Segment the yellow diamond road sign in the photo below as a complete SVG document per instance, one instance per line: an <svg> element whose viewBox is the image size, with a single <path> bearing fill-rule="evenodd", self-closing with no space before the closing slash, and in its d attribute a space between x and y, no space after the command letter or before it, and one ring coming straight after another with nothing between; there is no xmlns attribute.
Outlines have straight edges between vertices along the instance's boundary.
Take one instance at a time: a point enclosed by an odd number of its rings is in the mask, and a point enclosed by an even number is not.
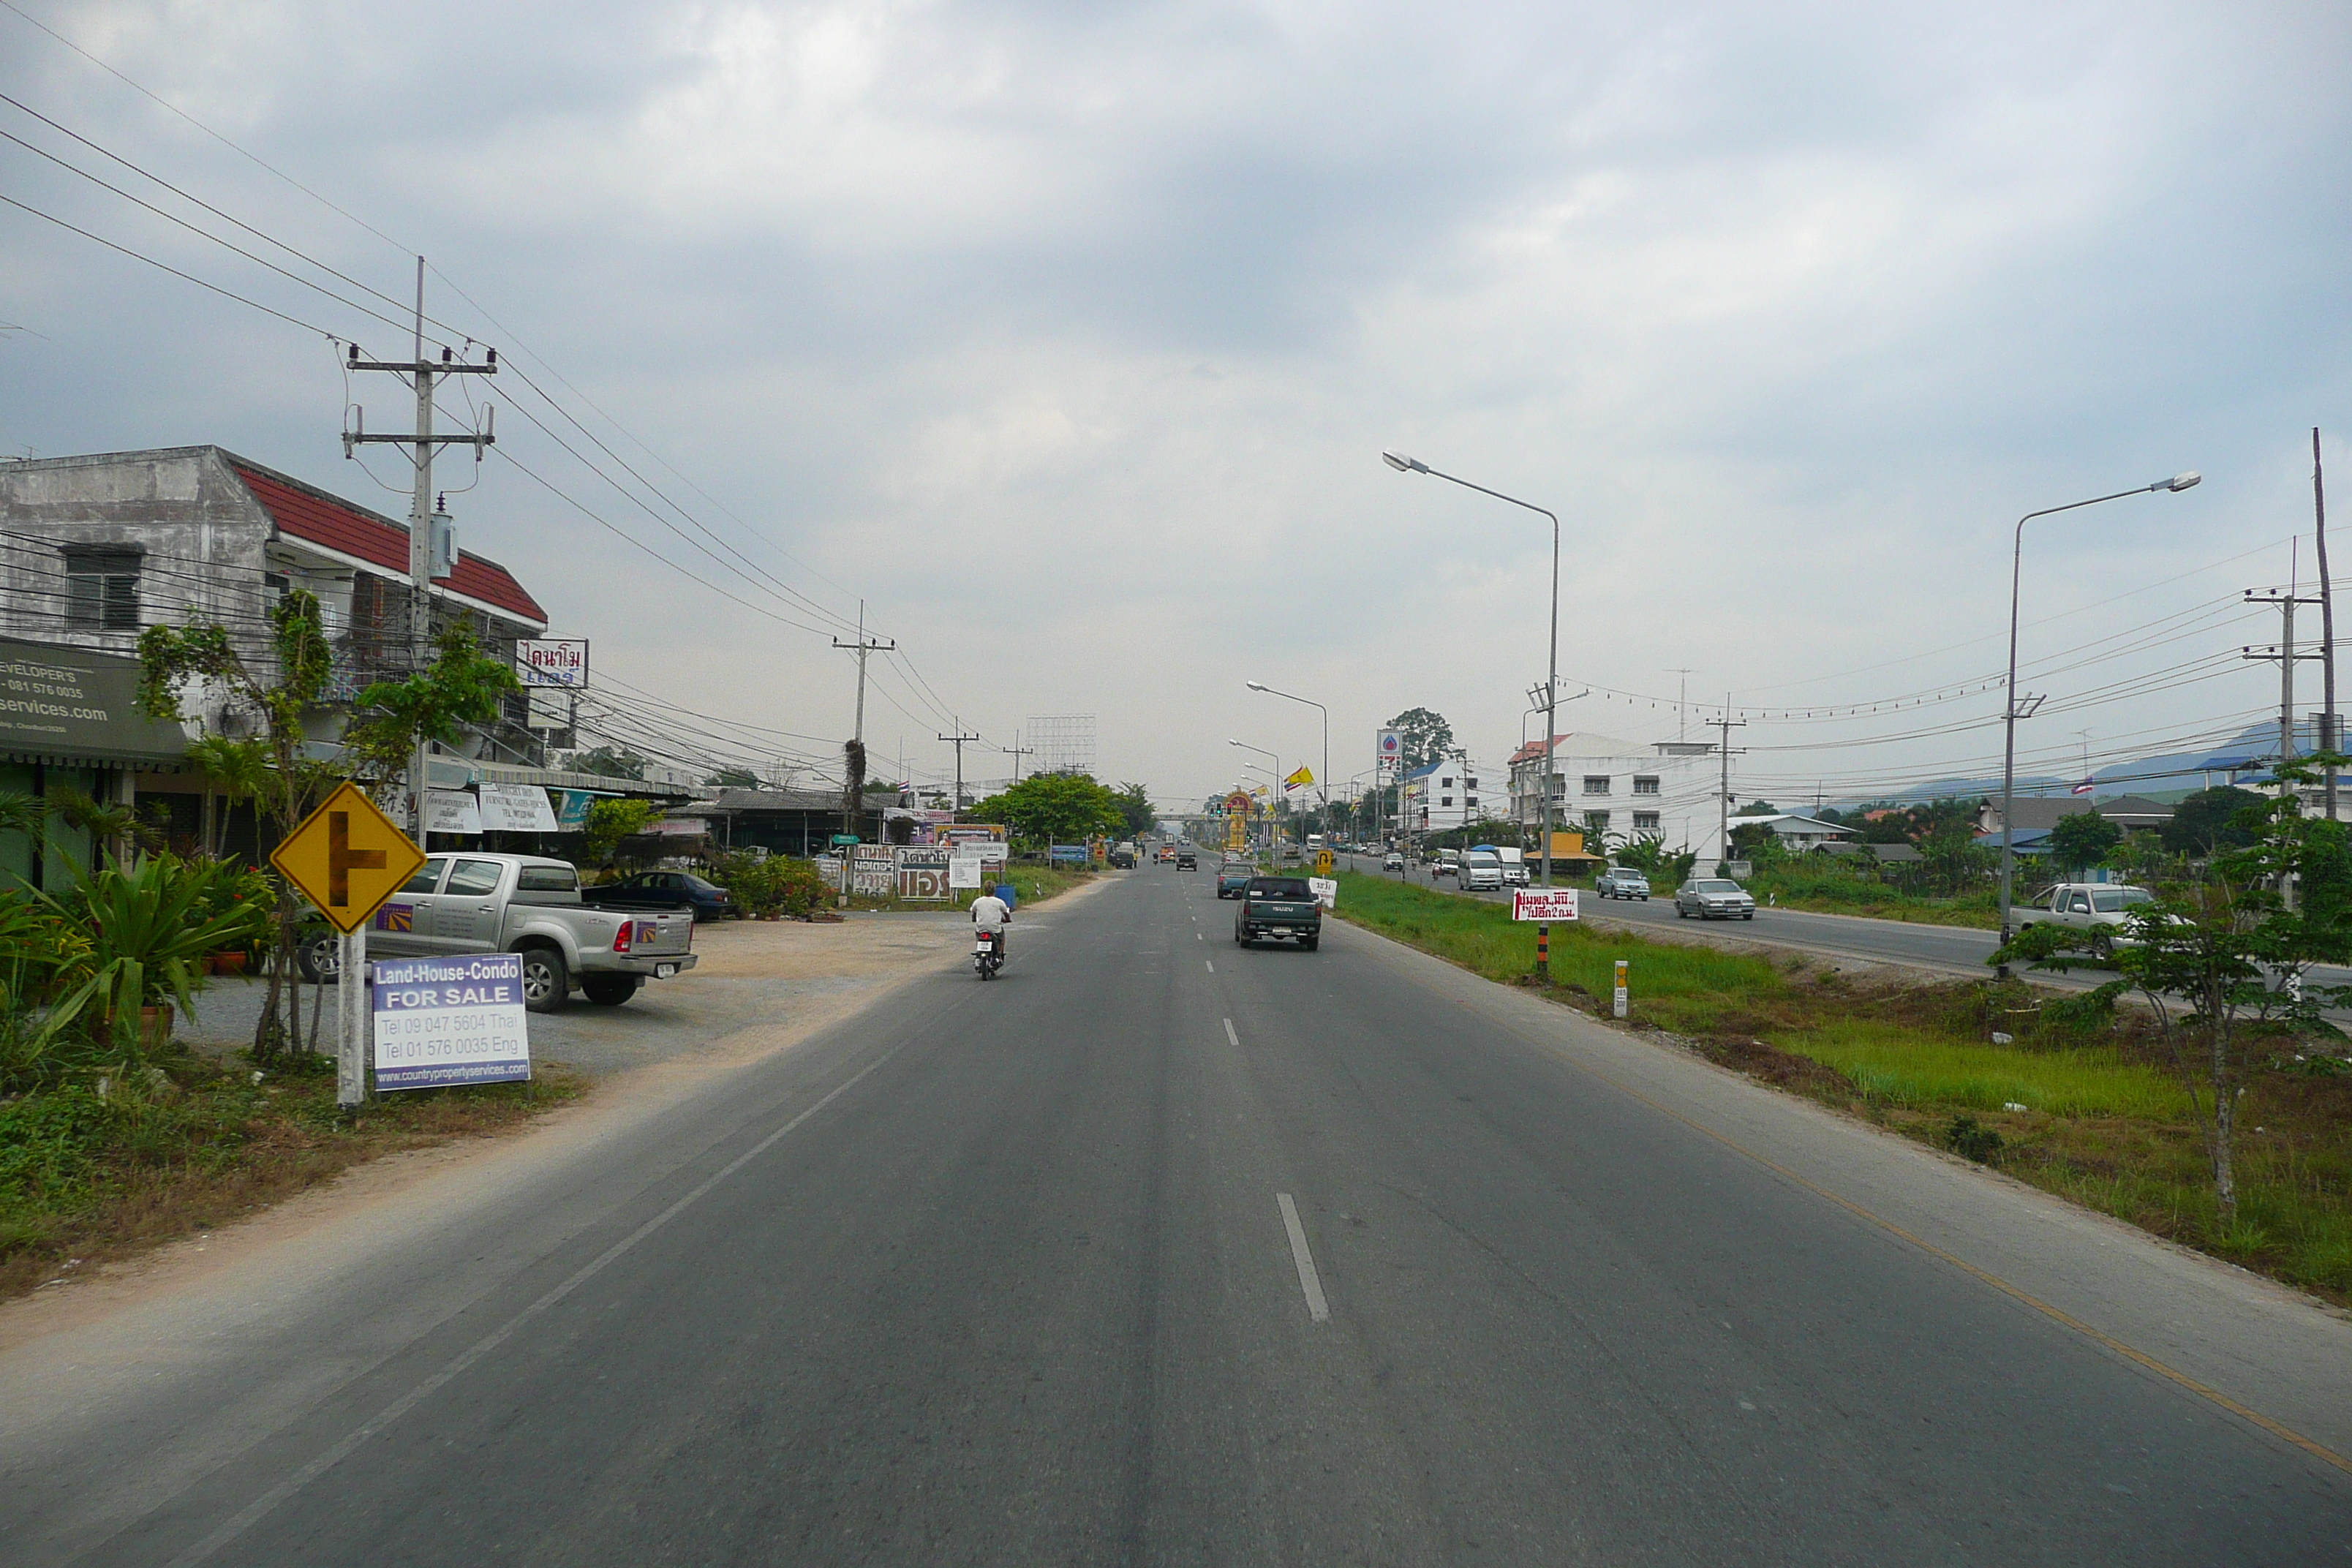
<svg viewBox="0 0 2352 1568"><path fill-rule="evenodd" d="M346 781L277 847L270 862L337 927L345 933L357 929L425 862L425 853L353 784Z"/></svg>

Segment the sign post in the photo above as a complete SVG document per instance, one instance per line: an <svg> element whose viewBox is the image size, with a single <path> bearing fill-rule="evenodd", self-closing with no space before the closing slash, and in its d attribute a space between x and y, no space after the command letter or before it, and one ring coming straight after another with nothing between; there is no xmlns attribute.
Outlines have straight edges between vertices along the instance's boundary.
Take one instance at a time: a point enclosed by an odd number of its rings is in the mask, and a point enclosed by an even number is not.
<svg viewBox="0 0 2352 1568"><path fill-rule="evenodd" d="M1327 848L1318 852L1315 860L1315 877L1328 879L1333 877L1335 859L1332 851Z"/></svg>
<svg viewBox="0 0 2352 1568"><path fill-rule="evenodd" d="M1579 919L1578 899L1580 890L1574 888L1515 889L1513 896L1513 921L1539 922L1538 933L1537 973L1541 979L1549 980L1549 924L1553 921L1574 922Z"/></svg>
<svg viewBox="0 0 2352 1568"><path fill-rule="evenodd" d="M423 865L425 855L357 785L346 780L271 853L270 862L339 931L339 1106L356 1107L365 1100L369 1046L365 926L379 906Z"/></svg>
<svg viewBox="0 0 2352 1568"><path fill-rule="evenodd" d="M1629 962L1622 959L1614 962L1613 1016L1622 1020L1628 1016L1629 979Z"/></svg>

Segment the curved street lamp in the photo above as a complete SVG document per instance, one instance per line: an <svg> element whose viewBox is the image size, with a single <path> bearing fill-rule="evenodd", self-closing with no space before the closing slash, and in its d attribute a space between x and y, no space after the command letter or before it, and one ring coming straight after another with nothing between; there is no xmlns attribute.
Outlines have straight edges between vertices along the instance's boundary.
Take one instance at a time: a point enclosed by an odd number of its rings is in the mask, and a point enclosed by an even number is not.
<svg viewBox="0 0 2352 1568"><path fill-rule="evenodd" d="M2011 936L2013 868L2014 743L2018 711L2016 682L2022 529L2029 521L2138 494L2183 491L2201 482L2201 475L2192 469L2146 486L2027 513L2018 521L2013 536L2012 592L2005 695L2001 850L1999 900L2001 945L2006 946ZM1998 968L2002 978L2008 977L2008 965Z"/></svg>
<svg viewBox="0 0 2352 1568"><path fill-rule="evenodd" d="M1328 837L1330 830L1329 816L1330 810L1328 741L1328 709L1322 703L1276 689L1258 681L1251 680L1244 683L1249 689L1279 697L1303 704L1318 708L1322 717L1323 734L1322 770L1318 777L1323 832Z"/></svg>
<svg viewBox="0 0 2352 1568"><path fill-rule="evenodd" d="M1417 459L1391 451L1383 451L1381 459L1393 469L1439 478L1544 516L1551 522L1553 542L1548 672L1545 687L1547 723L1541 777L1541 824L1542 886L1552 886L1552 804L1551 772L1557 735L1559 592L1560 544L1560 524L1556 514L1546 509L1433 468ZM1538 972L1548 977L1548 923L1538 923Z"/></svg>

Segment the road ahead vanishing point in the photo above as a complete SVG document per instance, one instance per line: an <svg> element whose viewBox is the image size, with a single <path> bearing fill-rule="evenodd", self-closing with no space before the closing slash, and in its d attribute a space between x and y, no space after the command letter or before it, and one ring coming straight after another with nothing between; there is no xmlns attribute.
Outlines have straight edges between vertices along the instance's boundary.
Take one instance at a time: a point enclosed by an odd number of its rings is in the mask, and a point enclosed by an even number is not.
<svg viewBox="0 0 2352 1568"><path fill-rule="evenodd" d="M717 1079L609 1137L538 1140L485 1181L458 1170L341 1222L291 1255L52 1336L38 1357L0 1357L0 1510L14 1564L1456 1563L2319 1563L2352 1558L2352 1385L2340 1324L2285 1291L1338 924L1318 952L1236 950L1209 875L1131 876L1024 917L998 984L944 970L809 1042Z"/></svg>

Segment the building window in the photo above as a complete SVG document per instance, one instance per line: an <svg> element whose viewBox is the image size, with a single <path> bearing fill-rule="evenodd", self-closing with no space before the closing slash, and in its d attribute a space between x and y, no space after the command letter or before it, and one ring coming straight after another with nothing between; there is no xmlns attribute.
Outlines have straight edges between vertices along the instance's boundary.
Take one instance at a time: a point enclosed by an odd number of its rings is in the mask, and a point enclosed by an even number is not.
<svg viewBox="0 0 2352 1568"><path fill-rule="evenodd" d="M1439 781L1441 789L1452 789L1454 784L1454 780L1451 777L1441 777Z"/></svg>
<svg viewBox="0 0 2352 1568"><path fill-rule="evenodd" d="M110 631L140 629L139 578L142 555L136 549L69 548L65 552L68 584L68 623L74 627Z"/></svg>
<svg viewBox="0 0 2352 1568"><path fill-rule="evenodd" d="M1607 775L1583 775L1582 793L1588 795L1608 795L1611 792L1611 777Z"/></svg>
<svg viewBox="0 0 2352 1568"><path fill-rule="evenodd" d="M1441 806L1449 807L1454 804L1453 797L1449 795L1441 797Z"/></svg>
<svg viewBox="0 0 2352 1568"><path fill-rule="evenodd" d="M1465 778L1465 784L1467 790L1476 790L1479 786L1479 781L1475 776Z"/></svg>
<svg viewBox="0 0 2352 1568"><path fill-rule="evenodd" d="M1658 795L1661 792L1661 781L1658 775L1637 775L1633 779L1633 793L1637 795Z"/></svg>
<svg viewBox="0 0 2352 1568"><path fill-rule="evenodd" d="M1608 811L1588 811L1583 815L1587 832L1596 837L1607 834L1611 815Z"/></svg>
<svg viewBox="0 0 2352 1568"><path fill-rule="evenodd" d="M1476 807L1479 803L1476 795L1465 795L1465 805L1469 807Z"/></svg>
<svg viewBox="0 0 2352 1568"><path fill-rule="evenodd" d="M1633 815L1633 831L1638 835L1652 835L1661 832L1661 816L1657 812L1637 812Z"/></svg>

